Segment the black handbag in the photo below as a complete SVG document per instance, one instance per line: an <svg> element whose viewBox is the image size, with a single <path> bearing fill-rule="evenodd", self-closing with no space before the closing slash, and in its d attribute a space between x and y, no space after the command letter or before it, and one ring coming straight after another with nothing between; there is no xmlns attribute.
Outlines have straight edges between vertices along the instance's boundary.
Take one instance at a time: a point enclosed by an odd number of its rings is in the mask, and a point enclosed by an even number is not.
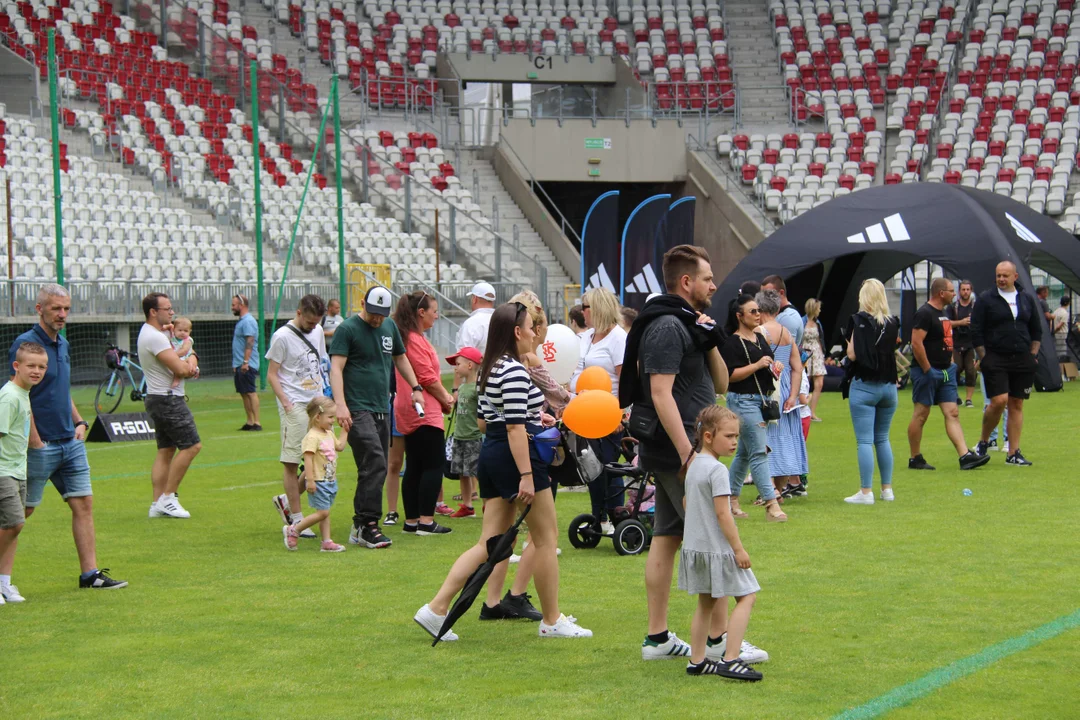
<svg viewBox="0 0 1080 720"><path fill-rule="evenodd" d="M763 392L755 372L751 373L761 398L761 413L763 421L767 422L772 421L777 421L781 418L780 406L778 402L767 398ZM749 366L751 363L745 340L740 337L748 363Z"/></svg>

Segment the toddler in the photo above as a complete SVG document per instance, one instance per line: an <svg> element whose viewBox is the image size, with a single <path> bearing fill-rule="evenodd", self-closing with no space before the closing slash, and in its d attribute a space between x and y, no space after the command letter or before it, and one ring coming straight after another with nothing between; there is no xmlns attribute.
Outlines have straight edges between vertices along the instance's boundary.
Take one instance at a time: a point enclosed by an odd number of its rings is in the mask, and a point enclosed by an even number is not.
<svg viewBox="0 0 1080 720"><path fill-rule="evenodd" d="M712 405L701 411L696 422L696 455L690 463L685 480L685 524L679 571L679 588L698 595L698 604L691 624L691 656L686 671L688 675L712 675L744 681L760 681L763 675L750 667L750 663L766 661L768 654L744 641L751 610L760 587L751 568L750 558L742 546L731 509L728 470L717 458L732 456L737 448L740 428L739 418L727 408ZM727 597L734 597L736 602L729 619Z"/></svg>
<svg viewBox="0 0 1080 720"><path fill-rule="evenodd" d="M473 506L473 493L478 487L476 478L481 444L483 437L483 420L478 418L478 396L476 382L478 371L483 359L478 349L471 347L464 347L456 354L447 358L447 362L455 366L457 375L465 379L458 389L457 400L452 420L454 424L450 457L451 472L459 474L462 503L450 518L476 517Z"/></svg>
<svg viewBox="0 0 1080 720"><path fill-rule="evenodd" d="M191 320L185 317L178 317L173 321L171 333L171 340L173 348L180 360L188 364L191 369L196 369L199 360L193 351L193 339L191 338L192 324ZM172 383L173 388L178 387L182 379L175 376Z"/></svg>
<svg viewBox="0 0 1080 720"><path fill-rule="evenodd" d="M313 399L306 405L309 418L308 431L302 442L304 465L303 479L308 497L308 503L313 512L298 522L283 526L284 544L289 551L296 550L300 533L318 523L322 539L321 552L343 552L347 548L331 541L329 513L337 494L336 462L338 453L346 447L348 437L340 431L336 437L333 433L336 405L331 398L321 396Z"/></svg>

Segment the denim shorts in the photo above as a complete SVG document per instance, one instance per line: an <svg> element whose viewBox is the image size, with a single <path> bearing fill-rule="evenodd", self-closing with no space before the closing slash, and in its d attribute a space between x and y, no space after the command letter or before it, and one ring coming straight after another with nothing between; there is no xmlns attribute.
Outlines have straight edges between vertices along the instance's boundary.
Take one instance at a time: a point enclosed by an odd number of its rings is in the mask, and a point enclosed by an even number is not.
<svg viewBox="0 0 1080 720"><path fill-rule="evenodd" d="M947 370L936 370L932 369L930 373L924 373L919 365L913 363L911 368L912 394L913 402L921 405L932 406L944 403L957 403L958 399L957 370L956 364L951 364Z"/></svg>
<svg viewBox="0 0 1080 720"><path fill-rule="evenodd" d="M90 472L84 441L73 439L47 442L44 447L36 449L27 448L27 507L38 507L42 502L46 483L51 480L54 486L64 500L74 497L86 497L92 495Z"/></svg>
<svg viewBox="0 0 1080 720"><path fill-rule="evenodd" d="M336 481L320 481L316 482L316 492L308 494L308 503L310 508L314 510L330 510L334 502L338 492L338 486Z"/></svg>

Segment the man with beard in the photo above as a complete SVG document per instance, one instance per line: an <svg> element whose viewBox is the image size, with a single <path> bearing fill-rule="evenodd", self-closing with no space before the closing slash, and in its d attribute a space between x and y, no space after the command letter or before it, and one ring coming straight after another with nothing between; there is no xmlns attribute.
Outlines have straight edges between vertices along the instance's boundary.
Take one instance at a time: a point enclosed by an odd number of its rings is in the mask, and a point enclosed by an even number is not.
<svg viewBox="0 0 1080 720"><path fill-rule="evenodd" d="M246 415L246 420L240 431L262 431L259 415L259 400L257 392L257 385L259 374L259 354L256 346L259 334L258 323L250 313L248 300L245 295L237 294L232 298L231 307L233 315L239 318L234 330L232 345L232 364L234 375L234 384L236 392L241 395Z"/></svg>
<svg viewBox="0 0 1080 720"><path fill-rule="evenodd" d="M978 374L976 368L974 348L971 341L971 318L974 308L973 286L970 280L960 280L959 296L956 302L946 307L945 313L951 324L953 335L953 360L959 369L963 370L966 390L966 399L963 407L972 408L973 404L972 398L977 384Z"/></svg>
<svg viewBox="0 0 1080 720"><path fill-rule="evenodd" d="M279 459L284 469L284 496L276 495L273 501L285 524L291 525L304 519L300 507L300 486L297 469L303 460L302 441L308 429L307 405L311 400L324 394L323 362L329 363L321 320L327 308L319 295L309 294L301 298L294 318L276 331L271 338L265 358L269 361L267 378L276 398L280 421L281 450ZM310 528L300 532L301 537L316 538Z"/></svg>
<svg viewBox="0 0 1080 720"><path fill-rule="evenodd" d="M701 409L716 402L716 394L727 392L728 371L717 349L723 336L712 320L701 312L710 306L715 287L708 253L700 247L681 245L670 249L663 258L663 276L668 294L649 300L629 332L620 379L620 407L634 405L629 432L639 440L639 462L656 476L654 535L646 566L646 586L648 602L648 634L642 645L642 657L646 660L689 657L691 647L667 629L667 612L675 558L683 539L684 493L680 470L693 454L693 425Z"/></svg>

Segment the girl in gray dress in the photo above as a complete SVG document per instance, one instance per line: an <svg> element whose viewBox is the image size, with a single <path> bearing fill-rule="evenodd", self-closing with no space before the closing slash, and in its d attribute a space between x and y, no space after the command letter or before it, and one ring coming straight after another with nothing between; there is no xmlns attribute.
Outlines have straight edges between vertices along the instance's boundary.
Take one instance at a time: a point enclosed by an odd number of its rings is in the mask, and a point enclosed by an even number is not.
<svg viewBox="0 0 1080 720"><path fill-rule="evenodd" d="M679 588L699 596L691 628L691 657L686 670L689 675L713 675L746 681L762 680L762 674L752 669L750 663L767 661L768 654L744 641L751 610L760 587L752 571L750 559L742 545L730 507L730 489L727 469L717 458L732 456L736 450L740 429L739 417L726 408L711 406L701 411L696 422L696 454L687 467L685 483L685 524L679 571ZM728 618L728 596L736 599L735 607Z"/></svg>

